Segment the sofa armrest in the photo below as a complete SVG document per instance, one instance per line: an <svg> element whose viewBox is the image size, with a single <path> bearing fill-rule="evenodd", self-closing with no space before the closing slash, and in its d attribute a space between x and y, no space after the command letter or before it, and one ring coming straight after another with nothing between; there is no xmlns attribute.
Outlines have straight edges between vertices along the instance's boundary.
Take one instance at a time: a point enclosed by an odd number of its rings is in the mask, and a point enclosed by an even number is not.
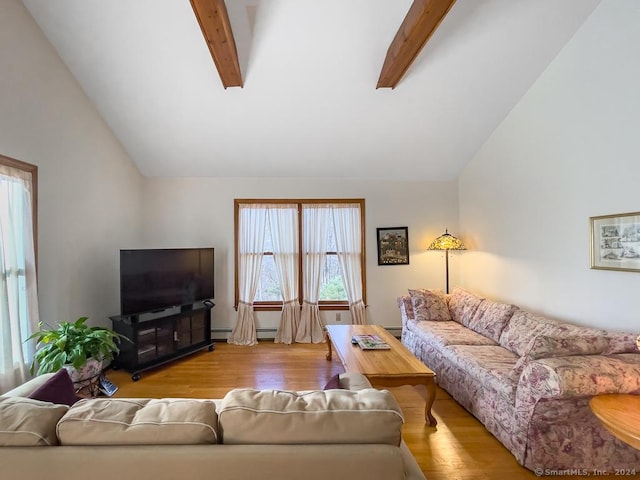
<svg viewBox="0 0 640 480"><path fill-rule="evenodd" d="M585 355L567 356L539 359L531 362L525 366L519 380L515 406L519 409L536 403L542 399L558 399L574 397L583 397L613 393L640 394L640 354L618 354L614 355Z"/></svg>
<svg viewBox="0 0 640 480"><path fill-rule="evenodd" d="M41 386L56 373L48 373L36 377L29 380L23 384L1 395L0 396L5 397L27 397L38 388Z"/></svg>
<svg viewBox="0 0 640 480"><path fill-rule="evenodd" d="M405 476L405 480L426 480L426 478L412 453L403 439L400 445L400 448L404 463Z"/></svg>
<svg viewBox="0 0 640 480"><path fill-rule="evenodd" d="M357 372L346 372L339 375L340 383L341 388L348 390L355 391L372 388L371 384L365 375Z"/></svg>
<svg viewBox="0 0 640 480"><path fill-rule="evenodd" d="M409 321L416 321L413 317L413 312L411 304L410 296L402 296L397 298L397 304L399 308L401 315L402 328L405 329Z"/></svg>

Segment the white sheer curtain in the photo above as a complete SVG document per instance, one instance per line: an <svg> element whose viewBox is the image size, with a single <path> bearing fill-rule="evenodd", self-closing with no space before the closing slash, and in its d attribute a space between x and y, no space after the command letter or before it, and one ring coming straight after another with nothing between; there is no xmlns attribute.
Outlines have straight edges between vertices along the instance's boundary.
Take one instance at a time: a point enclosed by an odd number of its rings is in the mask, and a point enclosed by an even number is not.
<svg viewBox="0 0 640 480"><path fill-rule="evenodd" d="M298 244L299 240L298 233L298 226L297 205L270 205L268 211L273 248L274 260L280 284L283 301L283 305L280 323L275 338L275 343L291 344L295 340L300 320L300 307L298 299Z"/></svg>
<svg viewBox="0 0 640 480"><path fill-rule="evenodd" d="M303 210L304 234L303 241L303 286L304 296L300 324L295 341L303 343L320 343L324 341L323 325L320 318L318 305L321 276L321 271L325 261L328 242L328 230L331 218L331 207L327 205L304 205Z"/></svg>
<svg viewBox="0 0 640 480"><path fill-rule="evenodd" d="M0 347L0 393L16 386L29 378L29 365L32 361L35 350L34 342L24 343L25 339L38 328L38 311L32 211L32 188L31 173L4 165L0 165Z"/></svg>
<svg viewBox="0 0 640 480"><path fill-rule="evenodd" d="M267 215L267 205L239 205L238 240L238 277L239 301L237 315L237 322L227 343L250 346L255 345L257 341L253 303L259 283L260 274L264 252L264 244Z"/></svg>
<svg viewBox="0 0 640 480"><path fill-rule="evenodd" d="M361 215L359 203L351 205L334 205L332 209L338 260L340 264L349 303L350 312L353 324L366 324L366 308L363 300L362 281L361 248Z"/></svg>

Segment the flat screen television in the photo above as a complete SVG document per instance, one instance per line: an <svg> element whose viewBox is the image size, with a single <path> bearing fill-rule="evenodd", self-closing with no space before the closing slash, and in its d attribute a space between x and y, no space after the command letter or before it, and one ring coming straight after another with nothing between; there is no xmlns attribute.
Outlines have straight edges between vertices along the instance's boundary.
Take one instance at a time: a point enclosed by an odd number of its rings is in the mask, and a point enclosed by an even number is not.
<svg viewBox="0 0 640 480"><path fill-rule="evenodd" d="M183 249L141 249L120 251L120 287L121 315L131 315L162 310L175 307L187 307L197 302L214 299L214 248L185 248Z"/></svg>

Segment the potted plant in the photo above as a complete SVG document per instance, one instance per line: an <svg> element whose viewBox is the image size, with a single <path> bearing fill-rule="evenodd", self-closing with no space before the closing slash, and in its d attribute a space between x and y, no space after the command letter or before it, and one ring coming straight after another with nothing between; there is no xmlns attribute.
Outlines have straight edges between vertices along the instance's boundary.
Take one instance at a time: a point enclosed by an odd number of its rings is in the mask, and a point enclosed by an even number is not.
<svg viewBox="0 0 640 480"><path fill-rule="evenodd" d="M110 362L119 351L119 344L122 339L130 340L110 329L101 327L90 327L86 325L87 317L82 317L74 322L62 322L55 328L42 322L38 323L41 328L26 340L36 339L38 347L30 371L38 375L58 371L62 368L66 368L75 383L99 375L105 362ZM42 330L43 325L49 327Z"/></svg>

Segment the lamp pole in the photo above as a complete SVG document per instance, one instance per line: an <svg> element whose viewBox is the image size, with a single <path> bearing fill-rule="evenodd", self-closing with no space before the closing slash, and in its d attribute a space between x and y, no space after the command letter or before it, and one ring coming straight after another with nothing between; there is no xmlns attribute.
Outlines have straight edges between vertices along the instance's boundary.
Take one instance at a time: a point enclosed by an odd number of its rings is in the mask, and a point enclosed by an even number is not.
<svg viewBox="0 0 640 480"><path fill-rule="evenodd" d="M445 249L445 259L446 279L446 293L449 294L449 258L448 256L449 252L449 248Z"/></svg>

